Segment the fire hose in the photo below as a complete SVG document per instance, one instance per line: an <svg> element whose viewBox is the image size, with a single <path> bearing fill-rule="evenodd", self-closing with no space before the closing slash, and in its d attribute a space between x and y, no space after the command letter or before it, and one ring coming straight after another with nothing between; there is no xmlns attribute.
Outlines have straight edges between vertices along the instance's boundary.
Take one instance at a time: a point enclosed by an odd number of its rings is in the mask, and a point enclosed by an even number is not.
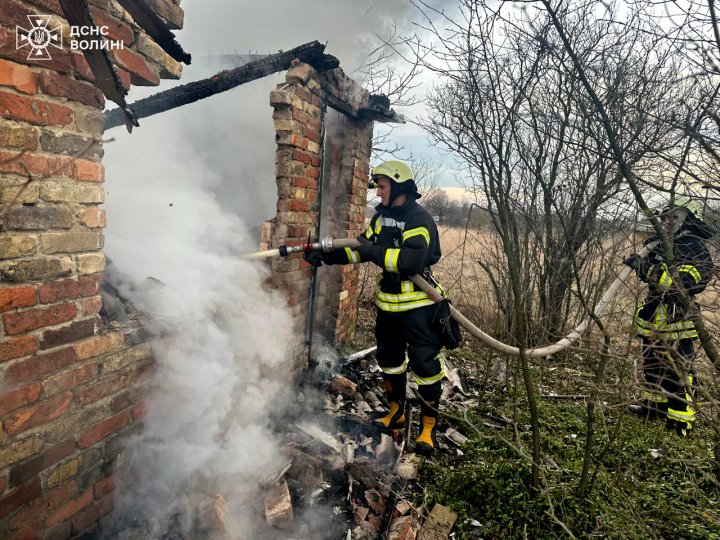
<svg viewBox="0 0 720 540"><path fill-rule="evenodd" d="M253 259L262 259L280 256L284 257L292 253L312 251L322 251L326 253L338 249L359 247L360 243L357 239L335 239L328 237L316 242L293 246L282 246L278 248L251 254L246 257ZM454 306L450 305L451 316L455 320L473 336L477 338L490 347L502 353L515 356L520 354L520 349L497 340L480 329L459 312ZM578 341L586 331L592 318L589 314L581 323L566 336L555 343L544 346L525 350L525 355L530 358L539 358L558 353ZM620 273L603 295L593 311L594 315L598 317L603 315L607 307L625 281L633 270L626 264ZM436 289L421 276L416 274L409 278L436 303L440 302L445 299ZM660 242L652 242L646 246L637 254L641 257L645 256Z"/></svg>

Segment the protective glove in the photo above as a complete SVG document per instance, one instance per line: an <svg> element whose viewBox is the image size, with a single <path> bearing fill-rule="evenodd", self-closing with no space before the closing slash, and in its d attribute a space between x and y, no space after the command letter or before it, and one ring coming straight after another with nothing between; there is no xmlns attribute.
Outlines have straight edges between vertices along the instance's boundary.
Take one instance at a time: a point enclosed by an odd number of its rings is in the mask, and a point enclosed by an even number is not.
<svg viewBox="0 0 720 540"><path fill-rule="evenodd" d="M360 243L359 247L353 248L356 252L357 251L363 261L369 261L374 263L382 267L382 263L378 261L380 253L381 248L378 246L373 244L368 240L362 236L357 238Z"/></svg>
<svg viewBox="0 0 720 540"><path fill-rule="evenodd" d="M628 266L637 272L642 268L643 258L637 254L634 253L623 261L623 264Z"/></svg>
<svg viewBox="0 0 720 540"><path fill-rule="evenodd" d="M318 250L319 251L306 251L303 256L303 259L314 267L318 267L322 266L323 262L325 262L324 253Z"/></svg>

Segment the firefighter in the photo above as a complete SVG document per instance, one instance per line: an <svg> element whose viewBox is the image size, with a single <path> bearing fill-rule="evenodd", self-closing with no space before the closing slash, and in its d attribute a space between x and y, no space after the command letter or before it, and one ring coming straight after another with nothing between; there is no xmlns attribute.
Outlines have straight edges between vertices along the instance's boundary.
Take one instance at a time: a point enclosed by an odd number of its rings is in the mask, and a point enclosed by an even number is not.
<svg viewBox="0 0 720 540"><path fill-rule="evenodd" d="M415 201L420 198L411 168L402 161L387 161L372 169L371 177L381 201L367 229L358 238L362 245L355 249L346 248L328 253L314 252L306 253L305 259L313 265L371 262L383 269L378 276L374 299L377 310L375 333L377 344L377 361L382 371L389 412L374 422L379 427L390 430L403 428L405 422L406 402L406 370L410 369L418 386L421 400L421 421L415 451L421 455L430 456L435 448L439 404L442 391L441 384L444 374L438 355L442 347L441 332L435 323L436 303L410 280L409 276L421 274L444 296L444 292L434 279L430 267L439 261L441 253L437 228L431 215Z"/></svg>
<svg viewBox="0 0 720 540"><path fill-rule="evenodd" d="M691 394L693 378L694 341L699 335L679 299L678 285L673 280L670 269L674 266L690 301L706 288L714 269L712 259L703 241L713 235L702 219L702 208L697 201L684 197L677 197L672 206L666 207L661 214L663 226L671 237L673 245L673 261L666 261L661 242L643 259L635 253L623 262L634 269L640 279L648 284L648 294L635 313L635 326L642 343L643 371L645 381L641 403L628 405L629 412L650 418L665 419L667 428L684 437L692 427L695 417ZM660 238L653 236L645 241L646 245Z"/></svg>

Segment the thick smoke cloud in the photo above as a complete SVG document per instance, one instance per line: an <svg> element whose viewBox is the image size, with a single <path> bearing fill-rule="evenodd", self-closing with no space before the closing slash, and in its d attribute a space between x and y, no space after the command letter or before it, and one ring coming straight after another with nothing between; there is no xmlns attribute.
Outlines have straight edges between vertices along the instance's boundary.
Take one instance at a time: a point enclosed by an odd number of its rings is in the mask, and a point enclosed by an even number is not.
<svg viewBox="0 0 720 540"><path fill-rule="evenodd" d="M148 398L145 431L130 441L113 526L134 516L155 524L150 537L160 537L174 518L180 528L189 526L196 503L191 496L251 492L277 463L279 444L269 429L269 415L279 407L281 396L292 396L287 380L292 322L281 297L264 289L265 270L239 259L236 254L257 249L259 223L275 214L274 137L268 94L284 77L280 74L140 122L131 136L119 128L105 134L116 139L105 146L108 227L105 252L114 265L107 275L147 316L157 363ZM225 68L211 55L275 52L315 39L328 43L327 52L336 56L350 75L362 64L372 44L371 34L389 30L393 19L402 20L411 6L401 1L376 3L323 1L246 3L185 0L186 27L177 38L195 59L181 82L199 79ZM131 92L130 103L159 89L139 89ZM251 520L242 522L243 529L251 538L254 526ZM162 89L178 83L163 83Z"/></svg>

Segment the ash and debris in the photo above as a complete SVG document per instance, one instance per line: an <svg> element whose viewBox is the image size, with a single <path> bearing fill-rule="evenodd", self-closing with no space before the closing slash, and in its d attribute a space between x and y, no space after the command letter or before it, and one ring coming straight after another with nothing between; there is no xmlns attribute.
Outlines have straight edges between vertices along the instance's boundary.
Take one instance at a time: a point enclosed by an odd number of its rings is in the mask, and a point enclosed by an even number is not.
<svg viewBox="0 0 720 540"><path fill-rule="evenodd" d="M241 540L253 538L272 540L405 540L449 538L457 516L441 504L430 508L412 506L424 489L418 478L423 458L413 453L419 414L416 384L409 378L406 430L393 436L372 425L372 420L386 413L388 406L384 398L381 372L371 349L345 358L341 363L326 360L337 355L324 346L320 362L306 372L298 387L295 402L270 414L286 460L273 473L258 481L256 490L220 494L204 488L202 478L189 487L175 514L161 532L129 516L116 524L112 533L116 538L146 538L152 528L151 536L165 540L206 539ZM145 341L142 311L127 300L123 290L127 283L114 271L111 264L101 291L103 299L103 318L107 327L121 329L135 342ZM473 379L467 380L449 357L444 358L446 377L443 383L443 405L456 410L465 410L477 404L477 391ZM441 425L437 451L461 455L468 438L457 429ZM497 428L510 423L509 419L488 416L485 426ZM150 277L143 286L155 287L163 285Z"/></svg>

